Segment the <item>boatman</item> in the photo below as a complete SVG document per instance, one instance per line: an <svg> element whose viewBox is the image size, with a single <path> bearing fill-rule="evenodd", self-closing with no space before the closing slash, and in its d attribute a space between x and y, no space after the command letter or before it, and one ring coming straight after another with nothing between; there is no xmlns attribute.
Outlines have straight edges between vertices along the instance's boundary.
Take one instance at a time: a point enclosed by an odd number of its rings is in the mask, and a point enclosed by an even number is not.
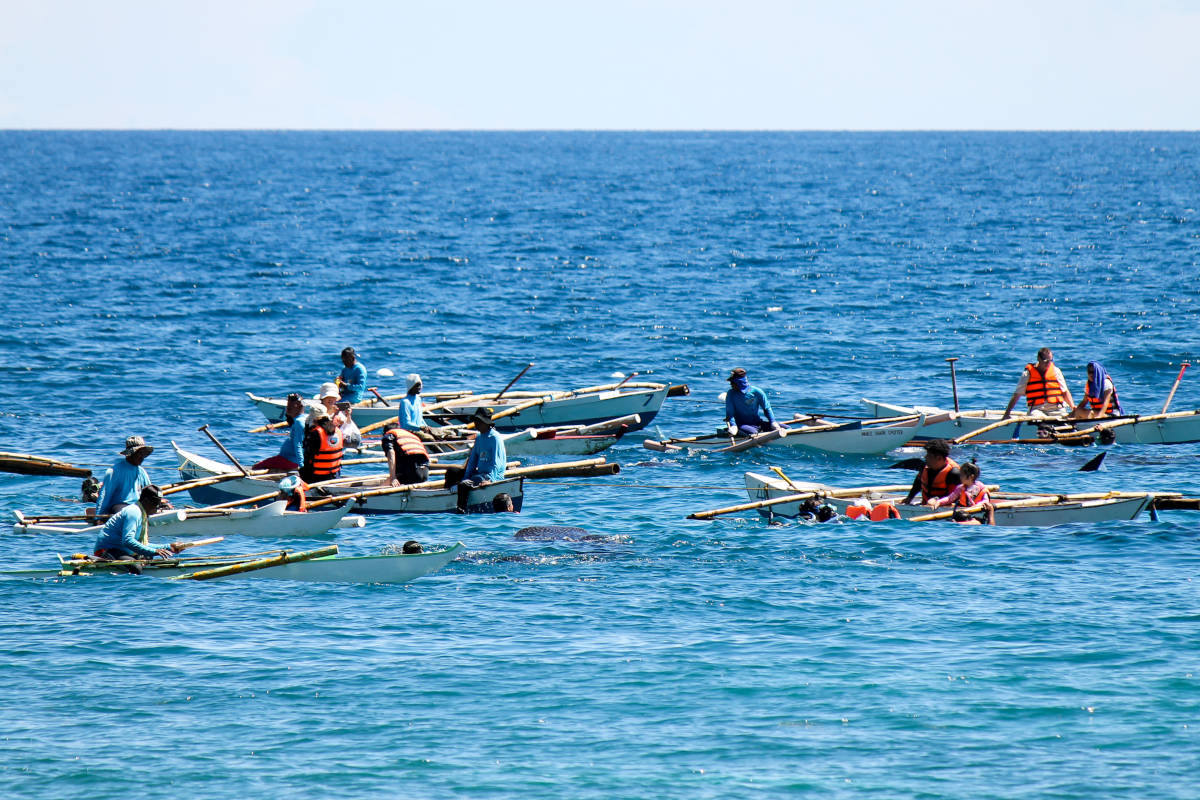
<svg viewBox="0 0 1200 800"><path fill-rule="evenodd" d="M105 472L97 501L96 510L97 515L109 515L137 502L140 492L152 483L149 476L141 465L154 448L146 444L142 436L131 436L126 439L125 449L119 452L123 457Z"/></svg>
<svg viewBox="0 0 1200 800"><path fill-rule="evenodd" d="M469 492L473 489L486 484L501 481L505 476L507 457L506 450L503 440L495 431L490 409L480 408L475 412L471 423L479 432L474 441L464 468L463 478L458 482L458 497L457 508L459 513L467 513Z"/></svg>
<svg viewBox="0 0 1200 800"><path fill-rule="evenodd" d="M399 422L392 420L385 425L382 441L382 448L389 467L389 484L393 486L421 483L429 479L429 458L425 446L415 433L401 427Z"/></svg>
<svg viewBox="0 0 1200 800"><path fill-rule="evenodd" d="M1084 398L1075 408L1071 416L1075 418L1094 418L1120 415L1124 413L1121 407L1112 378L1098 361L1090 361L1087 366L1088 379L1084 389Z"/></svg>
<svg viewBox="0 0 1200 800"><path fill-rule="evenodd" d="M309 484L332 479L339 476L343 453L343 442L341 434L331 417L323 409L314 412L310 419L311 425L304 439L304 466L298 471L302 480Z"/></svg>
<svg viewBox="0 0 1200 800"><path fill-rule="evenodd" d="M137 502L126 506L116 513L105 523L95 544L94 553L96 557L107 560L166 558L185 549L178 542L167 545L148 544L148 516L156 512L163 503L163 492L157 485L149 484L140 491Z"/></svg>
<svg viewBox="0 0 1200 800"><path fill-rule="evenodd" d="M430 429L423 419L423 404L420 393L424 387L419 373L406 374L406 395L400 399L399 407L398 424L405 430L416 434L427 441L433 439L429 435Z"/></svg>
<svg viewBox="0 0 1200 800"><path fill-rule="evenodd" d="M340 399L355 405L363 400L366 390L367 373L366 369L356 358L356 350L352 347L345 347L341 353L342 361L344 365L337 380L337 384L341 392Z"/></svg>
<svg viewBox="0 0 1200 800"><path fill-rule="evenodd" d="M300 395L292 392L287 397L285 408L285 431L287 437L278 454L263 460L253 465L253 469L266 469L282 472L298 471L305 463L304 458L305 425L303 417L304 407Z"/></svg>
<svg viewBox="0 0 1200 800"><path fill-rule="evenodd" d="M1075 404L1064 377L1053 361L1053 354L1049 348L1043 347L1037 353L1037 364L1027 364L1002 417L1007 418L1020 397L1024 394L1030 413L1039 413L1049 416L1062 416L1071 410Z"/></svg>
<svg viewBox="0 0 1200 800"><path fill-rule="evenodd" d="M746 369L740 367L733 369L728 378L731 388L726 394L725 407L726 426L732 435L752 436L766 430L776 430L781 427L775 420L772 409L764 391L757 387L749 386Z"/></svg>
<svg viewBox="0 0 1200 800"><path fill-rule="evenodd" d="M927 504L932 500L948 497L961 482L961 477L958 464L950 456L950 443L942 438L925 443L926 454L924 467L919 471L907 496L901 503L910 504L919 492L921 496L921 504Z"/></svg>

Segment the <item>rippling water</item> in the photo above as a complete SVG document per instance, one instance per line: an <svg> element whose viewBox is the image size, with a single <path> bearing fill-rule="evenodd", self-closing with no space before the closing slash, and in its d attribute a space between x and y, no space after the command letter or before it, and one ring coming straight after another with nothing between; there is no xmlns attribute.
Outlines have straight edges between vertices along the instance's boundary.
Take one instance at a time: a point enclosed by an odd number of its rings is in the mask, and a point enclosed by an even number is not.
<svg viewBox="0 0 1200 800"><path fill-rule="evenodd" d="M245 432L260 421L242 392L313 391L353 343L369 370L420 371L429 388L500 387L532 360L524 386L593 386L620 372L691 384L691 397L669 401L657 423L666 434L706 432L720 422L724 374L742 364L779 409L860 413L859 397L951 405L945 357L956 356L963 405L1001 407L1037 347L1052 346L1077 395L1088 359L1104 361L1131 411L1158 411L1183 360L1197 358L1200 136L1189 134L0 133L0 313L0 449L47 454L101 468L134 432L160 447L148 463L157 481L173 477L169 441L217 455L197 428L206 422L237 454L264 455L275 445ZM530 483L521 516L380 518L337 537L343 553L371 553L404 540L467 544L470 553L438 574L401 587L252 582L188 586L132 577L61 582L0 578L1 792L13 797L777 797L1192 797L1199 762L1197 515L1037 530L888 525L771 526L754 516L688 522L688 512L743 501L742 472L780 465L791 477L846 485L896 483L911 474L885 469L891 461L755 451L733 456L652 454L635 439L608 452L623 468L619 477ZM972 448L988 481L1026 490L1163 489L1200 494L1199 446L1112 448L1104 472L1078 473L1091 450ZM0 508L47 512L72 511L77 480L0 475ZM10 568L47 566L90 542L6 535L0 552ZM515 538L518 528L540 524L581 526L591 535L563 540ZM1200 407L1200 376L1186 376L1172 407ZM228 540L225 552L273 546Z"/></svg>

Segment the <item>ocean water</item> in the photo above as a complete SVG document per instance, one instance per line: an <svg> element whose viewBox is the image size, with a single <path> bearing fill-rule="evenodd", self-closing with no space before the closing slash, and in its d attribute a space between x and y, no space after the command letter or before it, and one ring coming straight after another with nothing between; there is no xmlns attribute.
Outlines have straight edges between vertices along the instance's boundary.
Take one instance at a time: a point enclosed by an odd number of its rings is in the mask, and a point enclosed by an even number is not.
<svg viewBox="0 0 1200 800"><path fill-rule="evenodd" d="M1183 361L1198 359L1200 135L1165 133L374 133L0 132L0 449L56 456L102 470L135 432L158 447L146 466L163 483L175 476L169 441L220 458L198 428L205 423L244 460L267 456L278 444L246 431L262 421L243 393L314 392L353 344L369 371L421 372L429 389L498 388L533 361L519 388L604 384L616 372L691 385L690 397L669 400L655 424L667 435L707 432L719 424L724 375L743 365L779 410L861 414L860 397L950 406L949 357L956 357L963 407L1002 407L1037 348L1050 345L1078 396L1088 360L1105 362L1129 411L1158 411ZM656 455L632 435L605 455L623 466L619 476L529 483L522 515L382 517L336 538L343 553L367 554L406 540L467 545L468 554L438 574L401 586L229 582L195 586L126 577L66 581L0 577L0 796L20 798L470 797L673 798L776 797L1195 797L1200 764L1199 514L1163 511L1159 519L1026 530L917 524L773 526L753 515L689 522L687 513L743 501L742 472L779 466L792 478L848 485L899 483L911 474L886 468L900 457L842 458L765 450L729 455ZM1100 473L1078 472L1095 449L968 447L988 480L1016 490L1158 489L1200 494L1200 446L1113 446ZM79 480L1 475L0 511L72 512ZM48 567L91 542L5 534L0 541L5 569ZM593 535L580 541L515 539L527 525L579 525ZM1200 408L1200 375L1185 374L1172 409ZM213 553L282 545L227 539ZM372 378L383 392L401 391L400 378Z"/></svg>

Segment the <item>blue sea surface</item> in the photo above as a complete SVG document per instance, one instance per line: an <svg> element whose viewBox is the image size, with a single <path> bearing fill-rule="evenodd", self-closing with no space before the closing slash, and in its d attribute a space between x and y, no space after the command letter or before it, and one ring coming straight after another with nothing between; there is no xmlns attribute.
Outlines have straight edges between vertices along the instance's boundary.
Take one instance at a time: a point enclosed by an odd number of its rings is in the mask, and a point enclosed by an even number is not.
<svg viewBox="0 0 1200 800"><path fill-rule="evenodd" d="M247 431L263 421L243 392L314 394L353 344L381 392L402 392L405 372L420 372L428 389L498 389L532 361L517 389L607 384L618 373L691 386L691 396L669 400L654 425L607 452L619 476L528 482L521 515L377 517L336 537L343 554L371 554L411 538L432 545L464 541L468 553L437 574L400 586L255 581L190 584L129 576L67 580L0 576L0 796L16 798L743 798L747 797L1194 798L1200 767L1200 513L1164 510L1159 518L1036 529L917 524L771 525L751 512L702 523L688 513L746 501L742 473L780 466L790 478L847 486L904 483L912 473L887 467L913 450L868 459L764 448L733 455L651 453L640 439L715 430L728 370L743 365L780 412L864 413L859 398L952 406L948 358L957 356L958 393L964 408L1002 408L1035 350L1049 345L1079 397L1089 359L1105 363L1128 411L1158 412L1183 362L1200 358L1200 135L1191 133L668 133L4 132L0 134L0 450L44 454L103 470L133 433L157 446L146 466L159 483L177 476L169 442L221 459L199 428L206 423L243 462L268 456L279 442ZM1045 491L1172 490L1200 497L1200 445L1111 447L1102 472L1077 471L1096 449L996 445L959 448L1005 489ZM79 479L0 475L0 512L72 513L78 509ZM91 541L7 533L0 540L3 569L50 568ZM589 538L514 538L530 525L582 526ZM297 546L296 541L229 538L210 553ZM1200 375L1187 373L1171 408L1200 408Z"/></svg>

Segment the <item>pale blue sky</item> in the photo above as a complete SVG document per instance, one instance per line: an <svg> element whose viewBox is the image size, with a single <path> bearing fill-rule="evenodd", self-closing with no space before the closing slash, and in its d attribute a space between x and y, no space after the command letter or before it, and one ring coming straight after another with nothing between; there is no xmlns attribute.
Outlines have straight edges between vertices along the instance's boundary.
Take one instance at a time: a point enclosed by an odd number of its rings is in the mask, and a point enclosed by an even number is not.
<svg viewBox="0 0 1200 800"><path fill-rule="evenodd" d="M525 2L385 2L381 0L102 1L4 0L0 39L0 128L731 129L1200 129L1200 2L1153 0L972 2L968 0L782 2L751 0L668 2Z"/></svg>

